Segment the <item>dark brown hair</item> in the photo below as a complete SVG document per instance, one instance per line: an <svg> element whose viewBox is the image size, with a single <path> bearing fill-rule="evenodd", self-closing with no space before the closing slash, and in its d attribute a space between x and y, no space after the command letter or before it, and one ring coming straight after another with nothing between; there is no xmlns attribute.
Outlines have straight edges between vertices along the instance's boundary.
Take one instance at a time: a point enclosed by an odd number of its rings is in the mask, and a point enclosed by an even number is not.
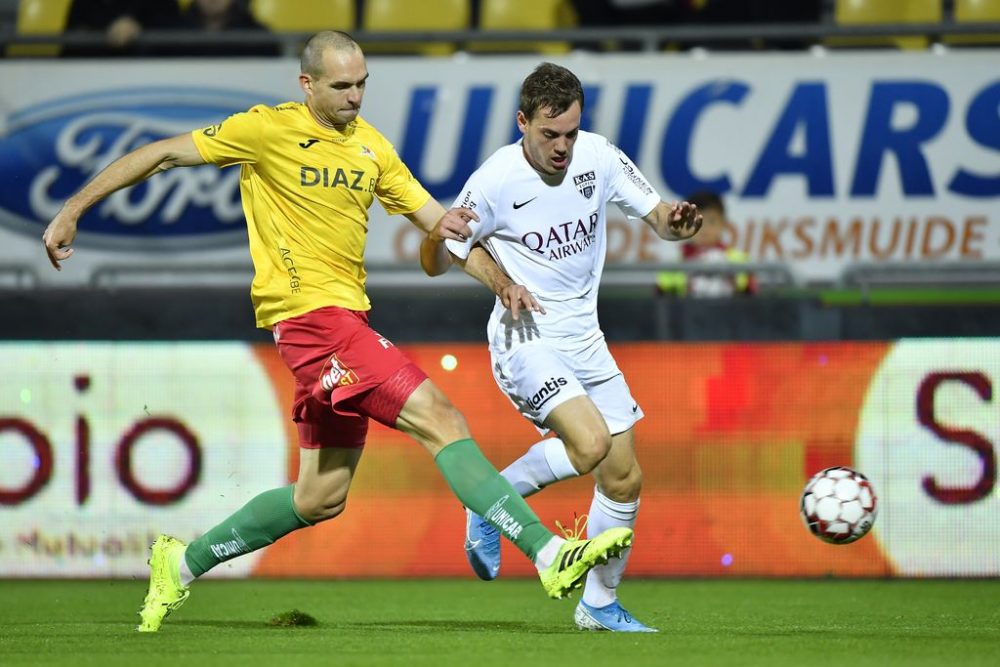
<svg viewBox="0 0 1000 667"><path fill-rule="evenodd" d="M716 192L703 190L690 194L686 199L686 201L696 206L702 211L709 209L714 209L725 215L725 206L723 200Z"/></svg>
<svg viewBox="0 0 1000 667"><path fill-rule="evenodd" d="M555 117L565 112L574 101L578 101L582 112L584 105L584 93L580 81L569 69L547 62L538 66L524 81L521 87L519 109L524 113L528 120L532 119L537 111L544 110L549 117Z"/></svg>

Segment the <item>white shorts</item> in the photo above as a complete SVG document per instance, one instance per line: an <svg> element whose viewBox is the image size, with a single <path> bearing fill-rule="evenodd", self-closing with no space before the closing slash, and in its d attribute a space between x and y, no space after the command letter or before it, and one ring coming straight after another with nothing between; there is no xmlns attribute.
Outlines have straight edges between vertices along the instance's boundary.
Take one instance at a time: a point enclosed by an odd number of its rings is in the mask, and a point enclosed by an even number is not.
<svg viewBox="0 0 1000 667"><path fill-rule="evenodd" d="M612 435L629 430L644 414L632 396L623 376L607 347L605 340L601 338L585 348L571 352L556 348L544 340L518 345L503 351L491 348L493 374L498 385L524 417L533 422L540 433L547 434L550 430L543 425L551 410L572 398L586 395L591 399L605 419Z"/></svg>

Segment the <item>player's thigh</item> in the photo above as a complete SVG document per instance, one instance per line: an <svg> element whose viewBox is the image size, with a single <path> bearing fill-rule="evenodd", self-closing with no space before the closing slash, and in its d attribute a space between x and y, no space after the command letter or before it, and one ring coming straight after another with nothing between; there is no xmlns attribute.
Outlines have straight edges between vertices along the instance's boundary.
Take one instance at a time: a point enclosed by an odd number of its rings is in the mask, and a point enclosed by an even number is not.
<svg viewBox="0 0 1000 667"><path fill-rule="evenodd" d="M552 428L548 423L550 414L564 404L574 399L586 396L586 391L561 353L543 340L535 343L519 345L509 350L500 351L491 347L492 368L496 384L522 415L536 426L541 433L546 433Z"/></svg>
<svg viewBox="0 0 1000 667"><path fill-rule="evenodd" d="M611 434L623 433L631 429L644 415L643 411L634 398L624 377L615 365L612 370L614 374L592 382L583 382L587 395L593 402L606 421Z"/></svg>
<svg viewBox="0 0 1000 667"><path fill-rule="evenodd" d="M605 496L617 502L631 502L638 498L641 490L642 474L636 455L635 447L634 430L630 429L613 435L610 451L593 472L598 487Z"/></svg>
<svg viewBox="0 0 1000 667"><path fill-rule="evenodd" d="M466 421L461 413L450 400L431 380L427 379L422 382L408 397L402 407L396 420L396 428L416 439L422 445L434 456L444 447L458 440L471 437Z"/></svg>
<svg viewBox="0 0 1000 667"><path fill-rule="evenodd" d="M547 416L545 426L559 435L576 470L582 474L592 471L605 458L611 447L611 435L603 417L589 398L585 395L574 397L555 407Z"/></svg>
<svg viewBox="0 0 1000 667"><path fill-rule="evenodd" d="M299 451L299 471L294 493L294 501L297 510L303 518L312 523L332 518L343 511L354 475L363 450L362 448L341 448L337 447L315 448L301 447Z"/></svg>

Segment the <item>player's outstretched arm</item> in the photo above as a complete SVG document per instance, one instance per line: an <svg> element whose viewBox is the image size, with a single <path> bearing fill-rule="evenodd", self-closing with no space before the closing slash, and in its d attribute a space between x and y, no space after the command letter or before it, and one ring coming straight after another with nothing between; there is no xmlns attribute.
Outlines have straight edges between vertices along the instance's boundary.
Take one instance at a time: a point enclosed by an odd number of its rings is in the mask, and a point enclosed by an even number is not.
<svg viewBox="0 0 1000 667"><path fill-rule="evenodd" d="M685 202L668 203L661 200L643 219L655 232L662 239L670 241L680 241L694 236L701 227L702 223L702 216L695 205Z"/></svg>
<svg viewBox="0 0 1000 667"><path fill-rule="evenodd" d="M50 261L56 270L61 270L60 262L69 258L73 252L71 245L75 237L79 218L92 206L114 192L144 180L156 173L175 167L200 165L205 163L197 149L190 134L187 133L145 145L121 157L100 172L79 191L68 199L59 212L46 228L42 238Z"/></svg>

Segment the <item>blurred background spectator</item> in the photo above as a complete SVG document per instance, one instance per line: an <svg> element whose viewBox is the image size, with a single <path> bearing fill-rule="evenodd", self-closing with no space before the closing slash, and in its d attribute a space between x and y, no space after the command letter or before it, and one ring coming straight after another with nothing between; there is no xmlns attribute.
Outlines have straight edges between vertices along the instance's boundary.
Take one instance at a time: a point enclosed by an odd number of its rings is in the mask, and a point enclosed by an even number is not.
<svg viewBox="0 0 1000 667"><path fill-rule="evenodd" d="M684 15L684 20L693 24L744 24L819 23L823 18L824 0L797 0L793 2L774 2L770 0L688 0L689 11ZM797 39L784 38L780 39L771 38L766 41L766 49L801 49L810 47L817 41L811 38ZM705 48L716 50L730 48L765 48L764 40L757 38L744 43L734 42L724 43L708 40L699 45Z"/></svg>
<svg viewBox="0 0 1000 667"><path fill-rule="evenodd" d="M147 0L143 2L133 2L126 0L74 0L67 21L67 30L103 31L106 36L105 44L98 46L73 46L63 49L66 56L102 57L117 56L206 56L221 57L244 56L276 56L281 54L279 45L267 29L250 12L247 0L193 0L189 3L179 3L175 0ZM204 33L210 38L194 41L179 39L173 44L144 44L138 39L144 30L172 30L180 34ZM233 30L260 33L261 39L242 40L238 43L216 42L211 39L211 35Z"/></svg>
<svg viewBox="0 0 1000 667"><path fill-rule="evenodd" d="M798 0L794 2L772 2L768 0L572 0L581 26L590 27L638 26L649 27L685 24L695 25L742 24L819 23L822 19L825 0ZM708 40L696 45L709 49L761 48L764 42L758 38L746 41ZM808 48L815 40L805 39L770 39L767 43L768 48ZM661 47L670 50L678 49L678 45L664 42ZM614 48L630 48L626 43Z"/></svg>
<svg viewBox="0 0 1000 667"><path fill-rule="evenodd" d="M573 5L582 26L593 27L605 27L625 25L659 25L676 22L690 11L690 0L573 0Z"/></svg>
<svg viewBox="0 0 1000 667"><path fill-rule="evenodd" d="M63 49L64 56L106 57L152 55L147 47L138 46L136 41L143 30L172 29L179 25L181 14L177 0L144 0L140 2L129 0L73 0L66 23L67 31L99 31L105 34L105 44L98 46L68 46Z"/></svg>
<svg viewBox="0 0 1000 667"><path fill-rule="evenodd" d="M196 56L273 56L280 55L279 45L270 35L269 30L252 15L245 0L193 0L181 16L179 25L181 29L193 32L218 33L231 30L252 31L260 33L262 40L238 44L218 44L209 42L178 47L175 51L175 55Z"/></svg>
<svg viewBox="0 0 1000 667"><path fill-rule="evenodd" d="M724 201L715 192L703 191L691 195L686 200L698 206L703 216L703 227L693 238L682 244L682 262L715 265L729 263L744 263L748 261L747 254L727 244L723 238L727 223ZM750 272L713 272L709 269L705 271L664 271L657 275L657 288L659 292L694 297L728 297L754 294L757 290L756 278Z"/></svg>

